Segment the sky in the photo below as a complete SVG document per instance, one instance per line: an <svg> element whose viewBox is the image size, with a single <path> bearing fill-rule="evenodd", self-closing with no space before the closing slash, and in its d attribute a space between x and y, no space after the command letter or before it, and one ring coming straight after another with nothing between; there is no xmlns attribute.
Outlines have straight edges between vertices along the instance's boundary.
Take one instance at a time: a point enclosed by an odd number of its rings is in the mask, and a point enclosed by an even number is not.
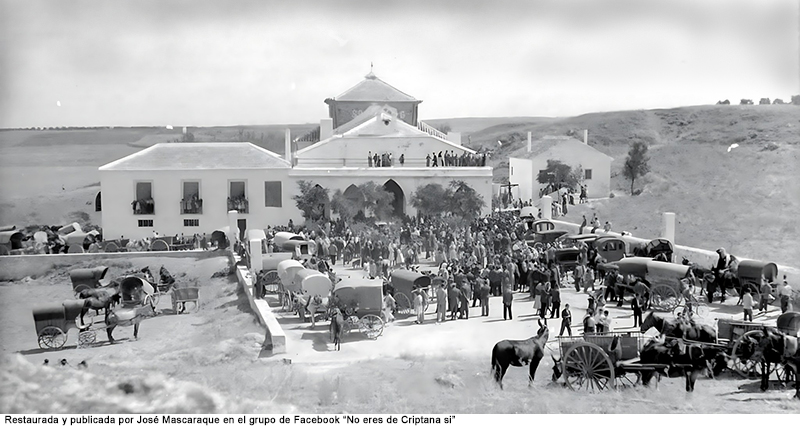
<svg viewBox="0 0 800 427"><path fill-rule="evenodd" d="M591 112L658 108L710 104L726 98L737 104L741 98L781 98L787 101L800 91L800 0L579 0L439 1L435 0L255 1L0 0L0 127L73 126L201 126L312 123L328 115L324 99L337 96L361 81L373 65L377 77L422 101L419 118L539 116L573 116Z"/></svg>

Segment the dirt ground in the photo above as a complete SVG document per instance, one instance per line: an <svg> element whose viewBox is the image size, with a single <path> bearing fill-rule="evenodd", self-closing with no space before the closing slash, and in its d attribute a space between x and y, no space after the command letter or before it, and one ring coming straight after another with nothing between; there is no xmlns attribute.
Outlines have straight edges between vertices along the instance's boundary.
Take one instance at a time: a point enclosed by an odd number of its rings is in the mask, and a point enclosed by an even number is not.
<svg viewBox="0 0 800 427"><path fill-rule="evenodd" d="M166 266L180 281L200 287L200 307L180 316L172 312L168 295L160 300L156 317L142 321L138 340L133 340L131 327L114 330L118 343L109 345L103 331L98 331L98 343L88 348L76 348L77 330L70 330L67 345L59 350L39 350L31 309L38 305L58 303L73 296L66 271L54 272L44 277L0 284L0 412L24 412L83 413L87 412L304 413L766 413L788 414L800 412L800 400L790 398L794 392L774 384L770 391L761 393L757 380L726 374L716 379L700 379L694 393L685 393L682 378L663 379L658 388L635 388L596 394L577 393L551 382L552 355L557 356L558 321L549 322L551 339L532 388L527 387L527 368L511 368L504 381L505 390L500 391L489 377L490 349L500 339L524 339L534 334L538 324L527 294L515 294L514 320L503 321L500 297L490 299L490 317L480 317L480 308L471 308L471 318L435 325L433 309L428 310L425 324L416 326L411 318L402 318L387 326L378 340L368 340L357 331L345 336L341 351L334 351L328 337L328 322L319 322L313 330L294 315L277 311L277 315L287 334L288 353L270 356L261 351L265 330L257 324L248 303L232 276L211 279L213 273L227 268L226 257L202 260L145 258L109 264L111 277L131 268ZM586 308L586 296L569 288L562 290L562 301L571 304L576 328ZM633 324L629 308L610 307L615 329L624 330ZM740 310L730 302L712 307L712 317L741 317ZM779 311L774 306L762 321L772 325ZM356 276L363 273L337 266L338 274ZM88 368L80 369L79 362L85 361ZM58 366L62 358L68 365Z"/></svg>

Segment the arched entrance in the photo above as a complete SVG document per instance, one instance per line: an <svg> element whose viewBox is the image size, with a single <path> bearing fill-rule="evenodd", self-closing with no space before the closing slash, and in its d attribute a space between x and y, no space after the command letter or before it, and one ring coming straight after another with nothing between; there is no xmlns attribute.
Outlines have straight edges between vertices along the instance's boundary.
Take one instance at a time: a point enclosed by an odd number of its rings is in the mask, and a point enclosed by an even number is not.
<svg viewBox="0 0 800 427"><path fill-rule="evenodd" d="M346 199L351 202L353 206L359 206L359 207L364 205L364 195L360 188L359 188L354 184L349 185L343 193L343 194ZM354 216L358 217L359 216L363 218L364 214L363 210L359 209Z"/></svg>
<svg viewBox="0 0 800 427"><path fill-rule="evenodd" d="M402 216L405 212L405 198L404 193L402 189L394 180L390 179L383 186L384 190L394 195L394 199L392 203L393 209L393 215L398 216Z"/></svg>
<svg viewBox="0 0 800 427"><path fill-rule="evenodd" d="M95 211L97 212L101 212L102 209L101 204L101 192L99 192L96 194L95 201Z"/></svg>

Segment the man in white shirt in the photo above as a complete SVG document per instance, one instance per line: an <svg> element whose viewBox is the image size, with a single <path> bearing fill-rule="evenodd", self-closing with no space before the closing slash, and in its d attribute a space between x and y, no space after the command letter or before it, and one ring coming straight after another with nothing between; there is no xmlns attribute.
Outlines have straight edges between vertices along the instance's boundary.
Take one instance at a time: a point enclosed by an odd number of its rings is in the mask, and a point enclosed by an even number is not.
<svg viewBox="0 0 800 427"><path fill-rule="evenodd" d="M752 318L753 311L753 299L751 293L749 289L747 289L744 294L742 299L743 313L743 321L748 321L748 318L752 323L753 317Z"/></svg>
<svg viewBox="0 0 800 427"><path fill-rule="evenodd" d="M790 302L792 294L792 289L789 285L786 279L786 276L784 275L783 285L780 290L779 293L781 303L781 307L782 313L786 313L787 311L791 311L791 304Z"/></svg>

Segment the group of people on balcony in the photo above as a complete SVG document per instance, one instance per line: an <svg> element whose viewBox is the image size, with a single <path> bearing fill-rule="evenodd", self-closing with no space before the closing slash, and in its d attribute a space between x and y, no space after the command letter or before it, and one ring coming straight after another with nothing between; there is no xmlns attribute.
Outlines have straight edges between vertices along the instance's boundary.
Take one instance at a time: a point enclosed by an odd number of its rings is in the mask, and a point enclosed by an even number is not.
<svg viewBox="0 0 800 427"><path fill-rule="evenodd" d="M202 214L202 199L199 199L198 194L195 193L190 196L190 198L182 200L182 213L195 214Z"/></svg>
<svg viewBox="0 0 800 427"><path fill-rule="evenodd" d="M373 154L370 150L368 153L368 167L392 167L394 163L393 154L389 152L378 155L377 153ZM401 166L404 164L405 160L404 154L401 154L399 158L399 162Z"/></svg>
<svg viewBox="0 0 800 427"><path fill-rule="evenodd" d="M235 210L241 213L245 213L249 212L249 204L247 199L243 196L236 196L234 197L228 197L227 201L229 210Z"/></svg>
<svg viewBox="0 0 800 427"><path fill-rule="evenodd" d="M131 203L133 211L133 213L137 215L142 214L154 214L154 201L151 197L146 199L139 199L135 200Z"/></svg>
<svg viewBox="0 0 800 427"><path fill-rule="evenodd" d="M434 152L431 154L426 156L426 167L461 167L465 166L480 167L486 166L487 157L485 153L479 156L471 153L463 153L460 155L455 154L453 150L446 151L443 153L441 150L438 154Z"/></svg>

